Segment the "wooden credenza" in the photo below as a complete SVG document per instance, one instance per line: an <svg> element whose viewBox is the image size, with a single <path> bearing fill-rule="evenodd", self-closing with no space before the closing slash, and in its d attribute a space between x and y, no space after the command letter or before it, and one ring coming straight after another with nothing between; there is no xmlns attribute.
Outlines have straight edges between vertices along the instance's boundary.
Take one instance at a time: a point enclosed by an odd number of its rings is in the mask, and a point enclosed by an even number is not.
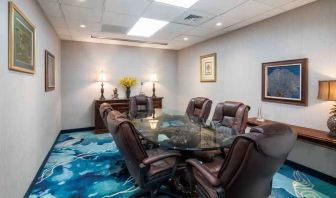
<svg viewBox="0 0 336 198"><path fill-rule="evenodd" d="M94 125L95 130L95 133L104 133L108 131L105 126L105 125L101 117L99 112L99 108L102 103L110 103L113 109L121 112L121 113L130 111L129 110L129 99L118 99L116 100L95 100L94 108L95 113L94 117L95 121L95 127ZM163 97L156 97L154 98L153 99L153 104L154 108L162 108L162 103Z"/></svg>
<svg viewBox="0 0 336 198"><path fill-rule="evenodd" d="M336 139L329 136L327 132L313 129L304 127L287 124L289 126L297 133L299 139L303 141L309 142L309 143L325 147L331 149L336 150ZM248 125L251 127L265 125L265 124L280 123L275 121L269 120L265 120L264 122L260 122L254 117L248 119Z"/></svg>

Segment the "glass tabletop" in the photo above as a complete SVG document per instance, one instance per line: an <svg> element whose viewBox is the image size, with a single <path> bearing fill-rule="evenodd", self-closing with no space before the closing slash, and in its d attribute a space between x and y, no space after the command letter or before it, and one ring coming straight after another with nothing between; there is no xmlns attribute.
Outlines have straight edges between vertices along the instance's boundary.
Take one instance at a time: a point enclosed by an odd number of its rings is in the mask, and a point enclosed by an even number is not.
<svg viewBox="0 0 336 198"><path fill-rule="evenodd" d="M200 151L209 150L222 149L230 146L236 136L223 133L210 128L206 124L199 120L193 117L189 117L185 115L178 115L178 113L167 113L168 111L156 109L154 115L149 117L134 119L131 120L137 130L141 136L147 140L167 149L180 150Z"/></svg>

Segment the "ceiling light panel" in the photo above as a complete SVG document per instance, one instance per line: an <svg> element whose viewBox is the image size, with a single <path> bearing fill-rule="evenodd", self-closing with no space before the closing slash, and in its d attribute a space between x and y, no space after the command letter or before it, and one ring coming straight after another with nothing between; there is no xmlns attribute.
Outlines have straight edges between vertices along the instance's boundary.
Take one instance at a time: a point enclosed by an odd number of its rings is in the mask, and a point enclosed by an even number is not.
<svg viewBox="0 0 336 198"><path fill-rule="evenodd" d="M146 18L141 17L128 33L127 35L133 36L150 37L163 27L169 23L170 22L158 20Z"/></svg>
<svg viewBox="0 0 336 198"><path fill-rule="evenodd" d="M193 5L198 1L200 0L156 0L154 1L159 2L171 5L185 8L189 8Z"/></svg>

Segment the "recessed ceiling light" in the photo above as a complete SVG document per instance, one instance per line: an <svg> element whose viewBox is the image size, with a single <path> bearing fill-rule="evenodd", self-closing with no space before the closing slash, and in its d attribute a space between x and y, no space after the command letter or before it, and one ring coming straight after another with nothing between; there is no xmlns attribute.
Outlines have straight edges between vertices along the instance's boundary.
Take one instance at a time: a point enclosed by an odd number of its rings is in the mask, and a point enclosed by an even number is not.
<svg viewBox="0 0 336 198"><path fill-rule="evenodd" d="M190 39L188 37L184 37L183 39L184 41L188 41Z"/></svg>
<svg viewBox="0 0 336 198"><path fill-rule="evenodd" d="M172 5L180 7L189 8L197 2L199 0L156 0L154 1L159 2Z"/></svg>
<svg viewBox="0 0 336 198"><path fill-rule="evenodd" d="M82 25L84 24L80 25L81 28L86 28L86 25Z"/></svg>
<svg viewBox="0 0 336 198"><path fill-rule="evenodd" d="M222 24L223 23L220 22L216 23L216 26L221 26Z"/></svg>
<svg viewBox="0 0 336 198"><path fill-rule="evenodd" d="M127 34L128 35L135 36L150 37L163 27L169 23L170 22L158 20L146 18L141 17L137 22L131 29Z"/></svg>
<svg viewBox="0 0 336 198"><path fill-rule="evenodd" d="M86 0L76 0L79 2L86 2Z"/></svg>

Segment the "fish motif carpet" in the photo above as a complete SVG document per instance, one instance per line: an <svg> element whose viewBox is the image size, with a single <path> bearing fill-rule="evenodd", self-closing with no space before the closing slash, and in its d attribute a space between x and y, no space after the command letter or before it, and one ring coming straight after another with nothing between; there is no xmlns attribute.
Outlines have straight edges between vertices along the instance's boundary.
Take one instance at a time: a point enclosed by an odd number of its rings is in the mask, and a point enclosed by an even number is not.
<svg viewBox="0 0 336 198"><path fill-rule="evenodd" d="M43 167L39 172L27 192L26 197L33 198L70 198L77 197L112 198L125 198L130 196L136 192L138 188L134 186L134 182L132 178L126 175L117 178L113 175L120 170L121 165L114 163L122 158L110 134L96 134L92 131L86 131L84 132L77 132L60 134L57 139ZM273 181L272 198L293 198L297 197L304 198L336 198L336 186L321 180L306 173L296 170L289 166L283 165L275 175Z"/></svg>

